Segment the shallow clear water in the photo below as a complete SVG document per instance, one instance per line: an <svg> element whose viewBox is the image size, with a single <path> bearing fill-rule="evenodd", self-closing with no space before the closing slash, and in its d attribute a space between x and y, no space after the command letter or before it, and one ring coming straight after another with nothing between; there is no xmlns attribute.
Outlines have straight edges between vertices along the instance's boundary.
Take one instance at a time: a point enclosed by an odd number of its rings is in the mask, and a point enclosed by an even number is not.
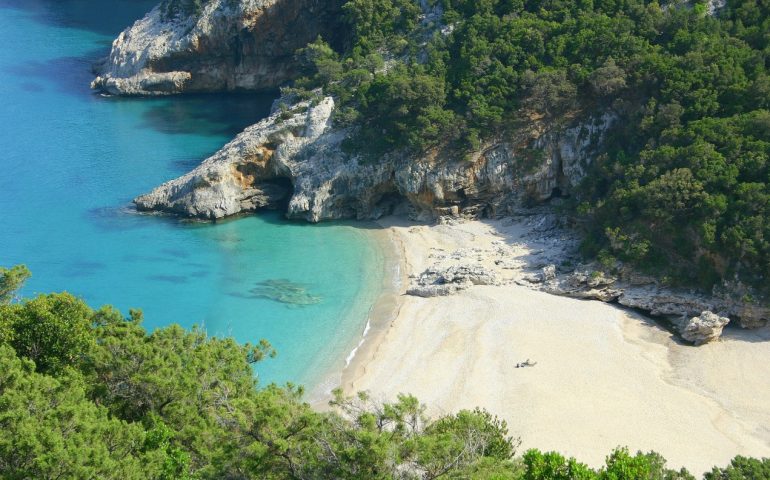
<svg viewBox="0 0 770 480"><path fill-rule="evenodd" d="M0 266L26 263L34 273L23 294L66 290L82 297L92 305L112 304L125 311L134 307L143 308L148 329L176 322L188 327L202 323L211 334L231 335L244 342L266 338L278 349L279 357L256 367L263 381L311 383L341 359L360 333L382 275L382 257L364 228L341 224L316 226L285 222L276 213L212 224L179 221L168 217L136 214L130 207L131 198L190 169L244 128L267 114L273 95L177 97L169 99L121 99L100 97L89 90L91 62L106 53L113 36L155 3L143 0L0 0Z"/></svg>

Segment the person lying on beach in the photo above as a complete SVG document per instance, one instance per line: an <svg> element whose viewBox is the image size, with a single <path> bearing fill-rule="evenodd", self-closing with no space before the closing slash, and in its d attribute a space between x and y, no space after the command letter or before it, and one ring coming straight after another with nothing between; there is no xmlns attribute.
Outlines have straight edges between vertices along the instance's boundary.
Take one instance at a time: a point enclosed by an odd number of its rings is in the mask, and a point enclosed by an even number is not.
<svg viewBox="0 0 770 480"><path fill-rule="evenodd" d="M538 364L536 363L538 362L531 362L528 358L525 362L521 363L517 363L515 368L532 367Z"/></svg>

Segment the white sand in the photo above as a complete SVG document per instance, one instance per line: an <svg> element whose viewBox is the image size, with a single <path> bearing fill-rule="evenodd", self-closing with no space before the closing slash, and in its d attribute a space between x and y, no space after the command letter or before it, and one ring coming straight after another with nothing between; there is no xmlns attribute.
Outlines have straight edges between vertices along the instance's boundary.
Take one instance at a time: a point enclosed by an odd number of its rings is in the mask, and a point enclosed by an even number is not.
<svg viewBox="0 0 770 480"><path fill-rule="evenodd" d="M511 434L522 438L522 450L533 447L565 453L597 467L614 447L624 444L633 450L656 450L667 458L671 467L685 466L697 475L716 464L723 465L736 454L770 457L770 330L748 332L730 328L719 342L698 348L679 344L665 329L642 317L603 303L557 297L512 284L503 286L477 286L454 296L425 299L403 295L392 306L396 320L381 318L343 377L343 386L348 393L365 390L382 399L391 400L399 393L413 393L436 415L481 406L507 420ZM410 226L391 219L386 225L402 255L403 275L397 288L405 292L409 274L418 274L437 259L430 257L470 248L480 249L476 262L493 267L492 251L504 240L509 256L525 265L532 248L521 237L527 230L524 225L496 222L471 222L455 226ZM514 369L514 365L531 358L536 367ZM512 269L498 272L512 279L523 272Z"/></svg>

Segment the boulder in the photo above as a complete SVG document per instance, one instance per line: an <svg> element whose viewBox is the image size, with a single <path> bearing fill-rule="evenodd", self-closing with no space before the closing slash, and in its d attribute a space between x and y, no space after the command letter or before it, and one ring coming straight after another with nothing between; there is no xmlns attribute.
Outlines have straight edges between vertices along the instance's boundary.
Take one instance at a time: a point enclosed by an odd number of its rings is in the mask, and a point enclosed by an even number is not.
<svg viewBox="0 0 770 480"><path fill-rule="evenodd" d="M556 266L552 264L543 267L541 271L541 276L543 282L552 280L556 278Z"/></svg>
<svg viewBox="0 0 770 480"><path fill-rule="evenodd" d="M691 318L682 325L680 333L682 338L692 343L697 346L712 342L720 337L725 326L730 322L729 318L720 316L710 311L703 311L700 315Z"/></svg>
<svg viewBox="0 0 770 480"><path fill-rule="evenodd" d="M495 272L477 265L455 265L447 267L434 266L427 269L421 274L407 291L408 295L424 297L430 297L451 295L475 285L497 285L501 284Z"/></svg>
<svg viewBox="0 0 770 480"><path fill-rule="evenodd" d="M443 284L439 285L420 285L412 286L406 291L407 295L427 298L452 295L466 289L471 285L468 284Z"/></svg>
<svg viewBox="0 0 770 480"><path fill-rule="evenodd" d="M622 291L614 287L616 279L605 274L599 270L593 270L589 268L578 269L571 273L557 277L554 267L552 273L549 268L548 275L553 274L553 279L544 282L541 288L548 293L576 298L598 300L604 302L611 302L617 300ZM546 273L545 270L551 266L545 268L542 274L544 278Z"/></svg>

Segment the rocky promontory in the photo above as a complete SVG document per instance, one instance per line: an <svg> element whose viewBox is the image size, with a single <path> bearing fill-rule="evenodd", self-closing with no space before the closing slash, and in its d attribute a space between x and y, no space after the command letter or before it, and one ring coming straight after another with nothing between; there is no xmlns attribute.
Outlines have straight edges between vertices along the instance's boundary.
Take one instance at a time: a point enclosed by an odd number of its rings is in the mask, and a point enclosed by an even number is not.
<svg viewBox="0 0 770 480"><path fill-rule="evenodd" d="M215 219L263 208L285 208L287 216L313 222L343 218L373 219L399 211L421 220L431 220L443 215L495 216L527 201L541 201L557 193L566 193L578 183L614 117L606 113L566 127L556 126L544 132L525 131L489 144L466 158L444 157L435 152L423 155L395 152L375 160L345 151L342 143L352 132L333 127L334 100L329 96L278 108L270 117L249 128L187 175L166 183L134 201L139 209L164 211L200 218Z"/></svg>
<svg viewBox="0 0 770 480"><path fill-rule="evenodd" d="M342 144L352 131L333 127L334 99L327 97L292 104L280 103L271 116L250 127L191 172L134 199L139 210L160 211L205 219L216 219L267 208L285 210L287 217L314 222L337 219L376 219L395 212L423 221L505 216L520 213L523 205L545 201L558 193L568 193L578 183L614 120L612 115L593 116L587 121L540 131L528 130L487 145L469 158L455 159L432 155L389 154L375 161L346 151ZM620 269L618 274L608 276L598 264L564 268L565 262L580 261L575 251L577 234L561 228L553 213L543 214L529 241L549 244L522 270L526 273L515 281L552 294L615 303L665 319L692 342L700 344L718 338L724 323L720 318L729 317L745 328L762 327L770 318L770 309L739 300L747 295L738 284L708 294L665 286L655 279ZM408 292L420 296L450 295L476 284L505 284L501 272L523 268L513 264L500 246L492 255L500 258L493 269L478 270L476 266L461 264L429 270ZM717 312L718 322L694 320L711 318L711 312ZM539 152L534 162L533 151Z"/></svg>
<svg viewBox="0 0 770 480"><path fill-rule="evenodd" d="M96 68L98 74L91 87L114 95L162 95L179 93L270 89L278 87L297 75L294 52L321 35L332 42L337 36L342 0L209 0L195 13L173 8L174 0L161 3L144 17L122 32L114 42L109 57Z"/></svg>

